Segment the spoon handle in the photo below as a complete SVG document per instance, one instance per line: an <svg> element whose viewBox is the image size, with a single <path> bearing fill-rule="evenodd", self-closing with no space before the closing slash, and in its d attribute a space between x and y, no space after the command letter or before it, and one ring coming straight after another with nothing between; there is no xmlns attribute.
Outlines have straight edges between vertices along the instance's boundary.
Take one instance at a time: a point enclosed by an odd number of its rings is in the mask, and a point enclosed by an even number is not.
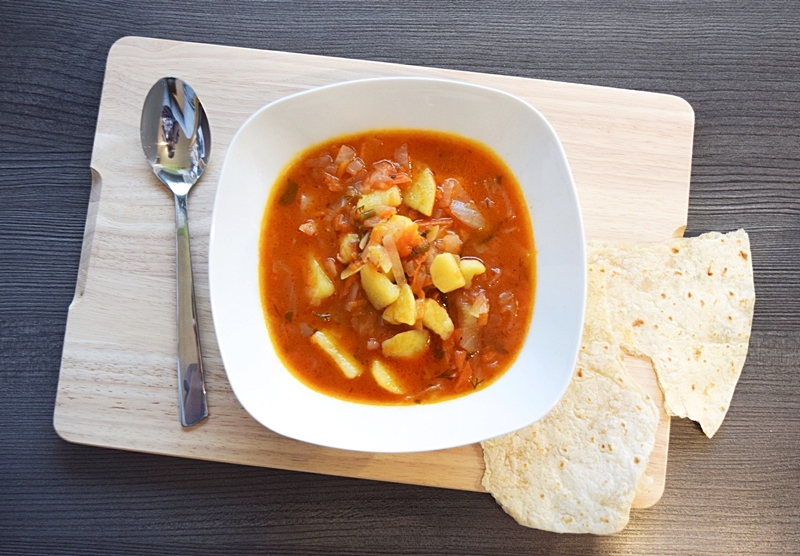
<svg viewBox="0 0 800 556"><path fill-rule="evenodd" d="M197 323L197 316L189 240L187 204L187 195L175 194L176 222L176 251L177 299L178 370L179 408L181 424L186 427L196 424L208 416L200 342Z"/></svg>

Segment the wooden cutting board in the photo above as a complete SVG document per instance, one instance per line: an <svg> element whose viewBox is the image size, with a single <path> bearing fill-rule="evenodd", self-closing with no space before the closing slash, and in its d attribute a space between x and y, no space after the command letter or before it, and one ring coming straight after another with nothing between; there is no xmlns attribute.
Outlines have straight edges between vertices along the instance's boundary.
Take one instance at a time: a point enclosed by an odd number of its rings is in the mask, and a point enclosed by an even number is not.
<svg viewBox="0 0 800 556"><path fill-rule="evenodd" d="M118 40L109 53L92 157L93 183L75 297L69 311L54 418L55 431L67 441L106 447L218 461L467 490L482 491L483 458L479 444L437 452L393 455L347 452L310 445L279 436L256 423L239 405L227 382L214 334L208 300L207 245L213 201L222 161L235 130L259 107L285 95L334 82L377 76L434 76L467 81L504 90L527 100L547 117L561 137L577 184L588 238L636 242L657 241L681 235L686 224L695 115L684 100L668 95L476 73L132 37ZM175 74L191 83L203 102L212 126L213 148L210 165L189 200L193 261L210 412L210 418L188 431L180 426L177 414L174 256L174 210L171 195L154 177L139 147L140 110L147 91L158 78ZM654 479L650 488L637 497L634 507L647 507L658 501L664 489L670 420L663 411L657 441L647 473ZM626 366L660 404L661 395L649 362L628 360Z"/></svg>

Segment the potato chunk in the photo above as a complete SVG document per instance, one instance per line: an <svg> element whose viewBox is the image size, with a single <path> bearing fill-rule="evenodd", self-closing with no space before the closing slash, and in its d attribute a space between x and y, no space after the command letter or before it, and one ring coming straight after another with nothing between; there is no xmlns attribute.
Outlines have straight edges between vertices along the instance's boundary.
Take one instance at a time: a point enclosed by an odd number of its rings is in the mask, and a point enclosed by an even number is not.
<svg viewBox="0 0 800 556"><path fill-rule="evenodd" d="M327 275L318 261L313 258L309 258L309 271L307 277L307 292L313 305L319 305L325 299L329 297L336 291L333 283Z"/></svg>
<svg viewBox="0 0 800 556"><path fill-rule="evenodd" d="M482 262L476 259L460 259L459 266L461 272L465 279L467 288L471 287L472 278L477 275L485 273L486 269Z"/></svg>
<svg viewBox="0 0 800 556"><path fill-rule="evenodd" d="M434 259L431 265L431 278L435 287L444 293L451 292L466 285L466 281L460 270L458 259L452 253L439 253Z"/></svg>
<svg viewBox="0 0 800 556"><path fill-rule="evenodd" d="M385 190L377 190L362 194L357 203L358 210L365 211L378 207L386 206L395 207L399 206L402 201L401 193L397 185Z"/></svg>
<svg viewBox="0 0 800 556"><path fill-rule="evenodd" d="M400 293L398 298L384 310L383 319L390 324L405 324L413 326L416 322L416 301L410 286L406 283L400 287Z"/></svg>
<svg viewBox="0 0 800 556"><path fill-rule="evenodd" d="M425 168L424 170L416 175L410 187L406 190L403 201L406 205L429 217L432 215L436 194L436 185L433 173L429 168Z"/></svg>
<svg viewBox="0 0 800 556"><path fill-rule="evenodd" d="M334 338L332 334L321 331L317 331L310 337L310 341L321 348L326 353L327 353L347 378L352 379L358 377L363 371L363 369L358 361L339 346L338 342Z"/></svg>
<svg viewBox="0 0 800 556"><path fill-rule="evenodd" d="M361 283L369 301L377 310L381 310L396 301L400 294L400 288L372 264L367 264L360 270Z"/></svg>
<svg viewBox="0 0 800 556"><path fill-rule="evenodd" d="M386 340L382 344L382 351L385 356L399 358L412 358L422 353L428 347L429 333L424 330L409 330L411 331L402 332Z"/></svg>
<svg viewBox="0 0 800 556"><path fill-rule="evenodd" d="M371 366L371 372L377 384L381 387L390 392L397 394L403 394L404 390L394 374L385 364L378 360L374 360Z"/></svg>
<svg viewBox="0 0 800 556"><path fill-rule="evenodd" d="M372 239L375 243L381 244L383 236L390 234L397 238L399 238L405 234L416 234L418 230L418 225L408 217L400 215L392 215L389 219L381 221L373 228Z"/></svg>
<svg viewBox="0 0 800 556"><path fill-rule="evenodd" d="M436 301L427 297L423 302L423 312L422 319L423 325L438 335L443 339L448 339L454 330L454 324L446 309Z"/></svg>

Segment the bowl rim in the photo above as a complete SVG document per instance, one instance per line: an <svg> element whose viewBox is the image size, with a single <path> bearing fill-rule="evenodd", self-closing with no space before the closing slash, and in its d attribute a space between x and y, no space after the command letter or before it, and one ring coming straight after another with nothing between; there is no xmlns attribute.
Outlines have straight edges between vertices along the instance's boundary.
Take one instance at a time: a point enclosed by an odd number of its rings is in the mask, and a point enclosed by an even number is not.
<svg viewBox="0 0 800 556"><path fill-rule="evenodd" d="M514 429L490 436L441 442L416 442L401 444L388 449L383 442L377 444L368 442L352 443L315 438L289 433L273 423L267 424L246 405L226 363L226 348L219 339L223 336L220 332L221 322L213 316L221 311L216 307L220 300L214 295L216 238L219 222L215 216L218 202L225 190L220 186L224 181L225 169L240 138L253 123L267 111L310 95L324 95L326 91L379 83L409 83L440 84L447 87L462 87L492 95L498 95L523 105L539 119L555 142L559 157L564 164L568 185L566 192L577 213L577 232L580 238L579 247L583 270L580 317L578 321L582 332L585 315L586 289L586 243L584 227L577 190L571 168L561 141L556 131L544 115L531 104L518 96L499 89L452 79L429 77L401 76L388 76L350 80L333 83L296 92L274 100L260 107L243 122L231 138L221 166L217 186L215 191L208 246L208 269L209 295L213 325L223 367L232 391L243 409L261 425L283 436L326 447L365 452L382 453L402 453L446 449L471 444L510 432ZM572 371L577 361L580 345L580 332L572 353L572 365L559 387L559 394L531 423L543 418L562 398L572 379ZM382 409L388 413L400 408L421 407L416 406L373 405L356 403L320 394L341 403ZM525 341L530 337L532 324L539 298L538 261L538 246L537 242L537 279L534 292L534 308ZM425 407L442 406L473 396L477 393L431 404L424 404ZM367 126L358 132L383 129L403 129L403 126ZM287 373L306 389L313 390L294 377L286 368ZM264 326L267 337L271 343L271 336L265 321ZM504 374L518 363L521 353ZM535 224L531 214L531 228L535 233ZM526 201L528 195L520 182ZM494 152L493 146L480 141ZM290 157L284 162L284 166L292 161ZM259 312L264 310L259 304ZM500 380L501 376L488 389Z"/></svg>

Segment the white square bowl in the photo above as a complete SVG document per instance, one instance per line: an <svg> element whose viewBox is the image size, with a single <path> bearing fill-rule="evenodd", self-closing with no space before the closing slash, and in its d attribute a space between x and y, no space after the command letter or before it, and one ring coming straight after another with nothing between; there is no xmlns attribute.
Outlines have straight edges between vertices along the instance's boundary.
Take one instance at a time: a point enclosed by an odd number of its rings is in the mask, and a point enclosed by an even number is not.
<svg viewBox="0 0 800 556"><path fill-rule="evenodd" d="M217 339L228 378L239 403L259 422L275 432L295 439L334 448L373 452L407 452L443 449L477 442L516 430L542 418L559 400L570 382L580 343L586 293L586 271L583 228L577 196L566 156L554 129L539 112L522 100L505 92L460 82L420 78L382 78L341 83L289 96L263 107L244 123L233 139L224 160L214 205L209 251L209 275L212 312ZM500 378L486 388L461 397L437 403L406 406L387 406L353 403L324 395L305 386L285 368L272 346L262 309L259 285L259 237L268 195L280 173L299 152L335 137L367 130L397 128L438 130L460 135L486 144L505 161L521 185L531 217L536 249L536 293L532 319L524 345L514 363Z"/></svg>

